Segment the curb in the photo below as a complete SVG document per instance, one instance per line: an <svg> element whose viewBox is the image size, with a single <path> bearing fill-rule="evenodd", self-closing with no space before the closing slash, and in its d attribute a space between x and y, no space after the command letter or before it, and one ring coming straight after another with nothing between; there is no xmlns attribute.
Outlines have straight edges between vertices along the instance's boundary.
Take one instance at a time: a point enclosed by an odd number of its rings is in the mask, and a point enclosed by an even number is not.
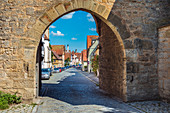
<svg viewBox="0 0 170 113"><path fill-rule="evenodd" d="M38 105L37 105L33 108L32 113L36 113L38 108Z"/></svg>
<svg viewBox="0 0 170 113"><path fill-rule="evenodd" d="M84 74L80 72L77 73L79 73L88 79L96 85L99 86L99 84L90 78L88 77Z"/></svg>

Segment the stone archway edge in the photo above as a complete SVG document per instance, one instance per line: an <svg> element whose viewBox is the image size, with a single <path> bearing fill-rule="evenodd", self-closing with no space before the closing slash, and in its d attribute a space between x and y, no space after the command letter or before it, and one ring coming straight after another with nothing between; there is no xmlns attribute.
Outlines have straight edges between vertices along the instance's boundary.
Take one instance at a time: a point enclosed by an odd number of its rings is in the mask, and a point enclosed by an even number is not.
<svg viewBox="0 0 170 113"><path fill-rule="evenodd" d="M85 9L93 12L101 16L107 20L108 17L110 13L111 9L110 9L105 5L103 5L99 3L95 2L91 0L73 0L69 2L60 3L54 6L47 10L46 11L36 22L35 24L31 30L29 34L32 37L38 37L34 35L39 35L40 38L42 34L46 28L46 26L49 26L50 24L51 23L66 13L71 12L69 11L73 11L77 9ZM115 0L111 0L113 1Z"/></svg>

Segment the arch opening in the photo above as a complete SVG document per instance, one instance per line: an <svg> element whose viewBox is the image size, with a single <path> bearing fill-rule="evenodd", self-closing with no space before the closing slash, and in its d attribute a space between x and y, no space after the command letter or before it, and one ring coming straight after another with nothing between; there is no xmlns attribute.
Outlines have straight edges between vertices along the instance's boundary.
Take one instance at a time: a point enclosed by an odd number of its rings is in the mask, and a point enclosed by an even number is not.
<svg viewBox="0 0 170 113"><path fill-rule="evenodd" d="M99 84L100 88L111 94L115 95L115 96L120 98L125 101L126 101L126 70L125 51L122 39L121 38L115 27L108 21L98 14L89 10L81 8L78 8L78 9L67 12L63 14L47 25L45 27L43 31L43 34L49 26L55 21L61 17L71 12L81 10L88 12L92 14L95 20L97 28L97 31L99 35L99 59ZM39 91L39 86L36 90L36 92L40 92ZM38 80L36 76L36 82L37 82L41 79L39 78ZM36 93L37 97L39 95ZM37 52L39 51L37 48ZM42 33L41 37L43 35Z"/></svg>

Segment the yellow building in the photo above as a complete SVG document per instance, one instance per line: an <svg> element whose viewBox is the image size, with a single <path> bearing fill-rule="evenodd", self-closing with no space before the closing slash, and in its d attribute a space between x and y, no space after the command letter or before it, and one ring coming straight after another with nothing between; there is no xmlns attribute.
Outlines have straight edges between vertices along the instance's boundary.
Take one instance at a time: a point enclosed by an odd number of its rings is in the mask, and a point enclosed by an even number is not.
<svg viewBox="0 0 170 113"><path fill-rule="evenodd" d="M52 61L53 66L58 67L64 67L64 61L65 57L64 59L65 53L65 46L63 45L51 45L53 54L53 63Z"/></svg>

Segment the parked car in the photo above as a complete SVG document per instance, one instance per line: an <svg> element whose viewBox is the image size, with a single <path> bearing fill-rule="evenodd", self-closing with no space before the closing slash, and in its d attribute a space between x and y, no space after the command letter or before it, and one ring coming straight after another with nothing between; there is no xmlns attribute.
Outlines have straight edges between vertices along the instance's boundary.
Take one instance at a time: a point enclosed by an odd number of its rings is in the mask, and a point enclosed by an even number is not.
<svg viewBox="0 0 170 113"><path fill-rule="evenodd" d="M57 67L61 70L58 71L62 72L62 68L61 67Z"/></svg>
<svg viewBox="0 0 170 113"><path fill-rule="evenodd" d="M57 68L54 68L53 73L57 73L60 72L61 69Z"/></svg>
<svg viewBox="0 0 170 113"><path fill-rule="evenodd" d="M41 75L41 79L44 80L46 79L47 80L51 79L50 78L50 74L49 69L42 69L41 72L42 72Z"/></svg>
<svg viewBox="0 0 170 113"><path fill-rule="evenodd" d="M49 73L50 71L50 76L52 76L52 69L50 68L42 68L44 69L48 69Z"/></svg>

